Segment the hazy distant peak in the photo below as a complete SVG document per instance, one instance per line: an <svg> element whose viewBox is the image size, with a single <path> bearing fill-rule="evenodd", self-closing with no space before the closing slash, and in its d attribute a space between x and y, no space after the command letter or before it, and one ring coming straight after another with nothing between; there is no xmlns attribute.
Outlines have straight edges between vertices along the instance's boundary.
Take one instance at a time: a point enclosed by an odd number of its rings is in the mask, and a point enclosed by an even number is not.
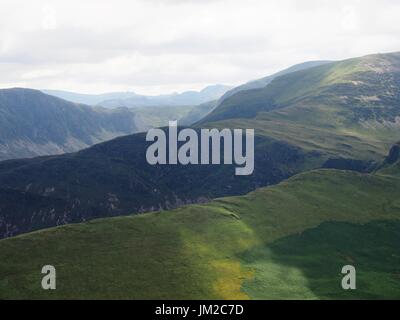
<svg viewBox="0 0 400 320"><path fill-rule="evenodd" d="M210 85L199 91L191 90L180 93L176 92L170 94L152 95L154 96L141 95L131 91L125 92L113 92L101 94L85 94L66 91L54 90L41 90L45 93L76 103L82 103L90 105L97 105L114 108L119 107L133 107L156 106L167 106L198 105L207 102L220 99L219 98L233 87L217 83L216 85Z"/></svg>

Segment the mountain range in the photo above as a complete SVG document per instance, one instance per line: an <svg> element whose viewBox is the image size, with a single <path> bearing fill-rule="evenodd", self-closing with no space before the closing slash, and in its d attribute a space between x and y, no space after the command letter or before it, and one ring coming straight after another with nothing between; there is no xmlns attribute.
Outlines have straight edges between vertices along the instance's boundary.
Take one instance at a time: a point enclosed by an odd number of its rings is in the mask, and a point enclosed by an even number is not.
<svg viewBox="0 0 400 320"><path fill-rule="evenodd" d="M145 152L149 144L142 133L115 139L76 153L26 160L12 160L0 163L0 210L1 214L0 229L2 238L40 228L102 217L169 209L189 203L205 202L217 197L245 194L257 188L277 183L303 171L322 167L369 172L381 163L390 147L399 140L399 79L400 54L375 55L324 64L277 77L264 88L241 91L226 99L194 127L237 128L256 128L254 175L247 177L235 177L233 166L149 166L145 159Z"/></svg>
<svg viewBox="0 0 400 320"><path fill-rule="evenodd" d="M79 150L99 142L138 131L134 113L122 109L111 111L103 109L97 109L84 105L72 103L44 94L36 90L15 88L0 90L0 159L23 158L51 154L57 154Z"/></svg>
<svg viewBox="0 0 400 320"><path fill-rule="evenodd" d="M53 155L77 151L88 147L94 144L112 139L119 136L146 131L151 128L167 125L169 120L179 120L180 125L190 125L202 119L224 101L228 96L251 87L266 85L276 77L281 75L319 65L327 62L314 61L296 65L274 75L245 84L229 91L230 86L216 85L207 87L199 92L190 91L179 94L156 96L143 96L130 92L119 92L96 95L81 94L64 91L43 90L44 94L37 90L18 88L0 90L0 160L23 158L29 158L37 156ZM112 110L100 107L94 108L88 105L100 104L104 101L109 101L103 105L110 106L114 104Z"/></svg>
<svg viewBox="0 0 400 320"><path fill-rule="evenodd" d="M31 158L37 156L52 155L78 151L100 142L110 140L116 137L146 131L151 128L167 125L169 120L174 119L179 120L183 124L189 125L199 120L215 106L215 102L210 102L197 106L145 107L132 109L124 108L109 109L70 102L35 90L22 88L14 88L12 89L0 89L0 160L23 158Z"/></svg>
<svg viewBox="0 0 400 320"><path fill-rule="evenodd" d="M214 104L201 106L209 113L190 127L196 130L203 128L255 128L255 170L252 176L234 176L235 165L149 166L145 154L149 144L142 133L119 137L74 153L0 162L0 239L0 251L0 275L7 275L6 281L0 281L0 298L135 299L391 299L400 297L400 204L399 200L400 180L400 53L372 55L335 62L324 62L275 77L264 86L235 91ZM40 290L40 267L49 264L55 265L59 276L57 290L52 292ZM341 290L341 267L348 264L357 265L357 290Z"/></svg>
<svg viewBox="0 0 400 320"><path fill-rule="evenodd" d="M53 90L42 90L44 93L58 97L72 102L92 105L96 105L111 108L127 107L132 108L136 107L161 106L189 106L198 105L215 100L217 100L229 90L233 88L229 86L217 84L216 85L209 86L199 91L186 91L181 93L165 94L163 95L149 96L137 94L133 92L117 92L101 94L84 94L65 91Z"/></svg>
<svg viewBox="0 0 400 320"><path fill-rule="evenodd" d="M241 91L245 91L247 90L263 88L265 87L276 78L283 75L298 71L307 69L332 62L333 61L310 61L294 65L288 68L271 75L258 79L250 81L242 85L236 87L228 91L220 98L220 102L222 102L229 97Z"/></svg>

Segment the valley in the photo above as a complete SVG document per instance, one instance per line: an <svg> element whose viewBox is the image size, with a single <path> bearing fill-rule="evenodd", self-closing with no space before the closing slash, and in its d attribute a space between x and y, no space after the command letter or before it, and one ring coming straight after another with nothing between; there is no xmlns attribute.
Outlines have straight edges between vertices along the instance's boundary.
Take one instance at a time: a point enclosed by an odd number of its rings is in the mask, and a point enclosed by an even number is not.
<svg viewBox="0 0 400 320"><path fill-rule="evenodd" d="M146 151L151 144L144 133L122 136L74 153L0 162L0 230L1 234L0 247L0 274L8 276L0 280L0 298L97 299L391 299L399 296L399 219L400 215L399 144L398 70L399 54L376 55L319 65L277 77L264 88L239 91L218 102L210 114L189 128L198 134L202 128L254 129L254 173L249 176L235 176L235 165L170 166L150 165L146 160ZM40 267L54 264L58 275L57 291L40 290ZM357 269L357 290L344 291L340 287L341 267L353 263ZM170 133L167 127L161 129L167 142ZM185 141L177 141L178 149Z"/></svg>

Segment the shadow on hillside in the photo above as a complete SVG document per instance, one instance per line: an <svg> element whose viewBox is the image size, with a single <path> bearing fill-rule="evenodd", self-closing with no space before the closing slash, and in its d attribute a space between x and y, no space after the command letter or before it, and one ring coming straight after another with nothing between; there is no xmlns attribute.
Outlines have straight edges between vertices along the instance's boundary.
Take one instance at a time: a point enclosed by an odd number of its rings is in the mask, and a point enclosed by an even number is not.
<svg viewBox="0 0 400 320"><path fill-rule="evenodd" d="M326 222L315 228L307 230L301 234L289 236L281 239L268 246L252 250L241 256L247 266L256 270L255 278L244 285L243 290L254 299L269 299L273 298L294 299L307 299L311 298L328 299L400 299L400 221L375 221L363 225L340 222ZM357 272L357 290L342 290L341 283L343 276L340 271L344 265L353 265Z"/></svg>

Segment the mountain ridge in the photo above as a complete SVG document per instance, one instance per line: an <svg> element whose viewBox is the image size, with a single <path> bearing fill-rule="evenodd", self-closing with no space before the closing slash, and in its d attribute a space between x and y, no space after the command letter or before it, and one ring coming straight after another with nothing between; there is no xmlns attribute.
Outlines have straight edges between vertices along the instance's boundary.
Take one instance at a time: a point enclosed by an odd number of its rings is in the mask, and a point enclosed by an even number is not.
<svg viewBox="0 0 400 320"><path fill-rule="evenodd" d="M134 114L122 109L112 112L102 109L95 109L89 106L73 103L44 94L37 90L21 88L0 89L0 119L1 123L0 134L1 139L0 146L0 159L19 158L62 153L75 151L105 140L111 139L117 136L135 132L137 128Z"/></svg>
<svg viewBox="0 0 400 320"><path fill-rule="evenodd" d="M38 90L23 88L13 88L9 89L0 89L0 160L23 158L60 154L77 151L98 143L112 139L116 137L146 131L151 128L167 125L169 120L174 119L180 120L187 125L201 118L203 114L208 113L214 106L214 102L198 106L150 107L137 108L133 109L121 108L109 109L70 102L50 95L45 94Z"/></svg>
<svg viewBox="0 0 400 320"><path fill-rule="evenodd" d="M332 62L328 60L317 60L315 61L310 61L296 64L283 70L268 76L259 79L253 80L239 86L238 86L227 92L220 98L219 103L220 104L226 99L237 93L241 91L245 91L255 89L260 89L267 86L269 83L279 76L302 70L308 69L314 67Z"/></svg>
<svg viewBox="0 0 400 320"><path fill-rule="evenodd" d="M232 166L151 166L146 163L145 152L148 144L143 133L119 138L70 155L22 161L9 161L0 163L0 184L5 188L34 195L32 204L20 207L5 199L0 205L3 219L1 227L2 237L30 231L32 218L39 222L35 228L82 221L94 218L169 209L189 203L205 202L218 197L243 194L258 188L278 183L303 171L320 168L353 170L363 172L372 172L382 162L391 146L398 141L400 128L392 123L400 113L396 88L400 87L400 73L397 69L398 57L394 55L375 56L319 66L278 77L264 89L267 95L253 95L254 90L243 91L250 100L255 98L256 104L239 104L233 119L229 114L222 120L194 126L197 131L201 128L255 128L255 173L248 177L235 177ZM268 96L282 103L286 101L295 102L272 110L263 104ZM45 212L38 214L37 209L43 197L48 205ZM310 83L315 90L307 95L307 100L295 100L310 90ZM320 90L322 81L328 81L331 85ZM360 67L368 67L368 72L359 73ZM375 94L379 98L371 100L370 96ZM283 88L294 88L287 93ZM343 99L344 92L349 99ZM366 89L369 95L366 100Z"/></svg>
<svg viewBox="0 0 400 320"><path fill-rule="evenodd" d="M115 108L124 107L133 108L138 107L175 106L198 105L218 99L228 90L232 88L231 86L218 84L208 86L199 91L192 90L179 93L156 95L153 96L138 94L134 92L116 92L100 94L84 94L66 91L56 90L42 90L43 92L72 102L100 106L108 108Z"/></svg>

